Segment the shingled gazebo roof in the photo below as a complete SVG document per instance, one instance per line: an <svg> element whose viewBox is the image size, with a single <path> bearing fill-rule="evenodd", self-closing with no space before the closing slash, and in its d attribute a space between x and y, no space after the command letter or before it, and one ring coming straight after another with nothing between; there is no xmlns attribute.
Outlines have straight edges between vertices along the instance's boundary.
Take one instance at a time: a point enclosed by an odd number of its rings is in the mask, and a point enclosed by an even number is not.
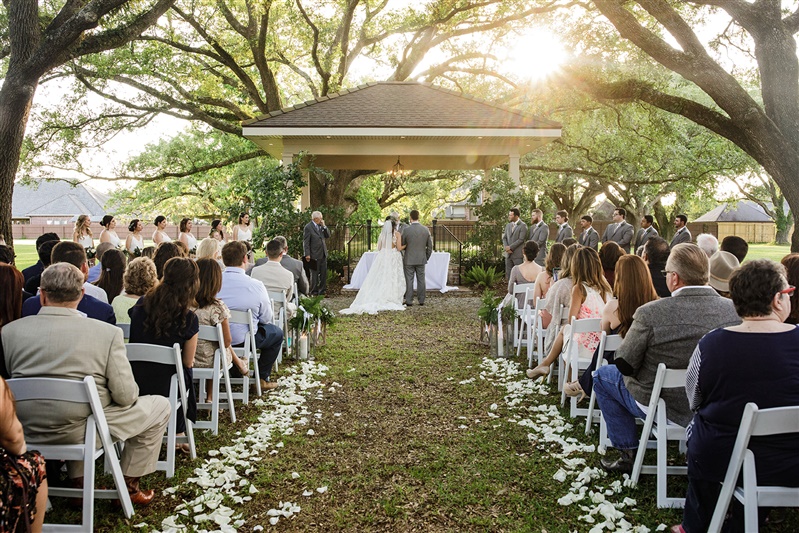
<svg viewBox="0 0 799 533"><path fill-rule="evenodd" d="M399 158L406 169L487 169L507 162L559 137L561 132L561 124L428 84L413 82L380 82L371 83L292 106L243 123L243 134L276 158L285 160L302 151L313 155L317 166L329 169L390 169Z"/></svg>

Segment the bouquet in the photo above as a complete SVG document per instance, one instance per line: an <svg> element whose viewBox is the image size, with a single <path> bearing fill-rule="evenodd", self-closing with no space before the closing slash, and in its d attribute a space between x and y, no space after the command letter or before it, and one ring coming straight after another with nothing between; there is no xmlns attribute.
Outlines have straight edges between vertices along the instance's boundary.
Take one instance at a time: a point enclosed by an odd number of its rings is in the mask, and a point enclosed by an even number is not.
<svg viewBox="0 0 799 533"><path fill-rule="evenodd" d="M96 256L96 251L94 247L93 246L91 247L85 248L87 259L94 259Z"/></svg>

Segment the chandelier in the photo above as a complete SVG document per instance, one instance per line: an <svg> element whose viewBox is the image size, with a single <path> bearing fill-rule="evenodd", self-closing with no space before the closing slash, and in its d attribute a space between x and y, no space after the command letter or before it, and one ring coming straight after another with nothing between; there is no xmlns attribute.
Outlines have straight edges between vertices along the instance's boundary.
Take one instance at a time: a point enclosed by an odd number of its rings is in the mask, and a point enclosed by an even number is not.
<svg viewBox="0 0 799 533"><path fill-rule="evenodd" d="M395 178L403 176L406 174L405 167L401 164L400 160L400 156L398 156L397 161L392 168L390 175Z"/></svg>

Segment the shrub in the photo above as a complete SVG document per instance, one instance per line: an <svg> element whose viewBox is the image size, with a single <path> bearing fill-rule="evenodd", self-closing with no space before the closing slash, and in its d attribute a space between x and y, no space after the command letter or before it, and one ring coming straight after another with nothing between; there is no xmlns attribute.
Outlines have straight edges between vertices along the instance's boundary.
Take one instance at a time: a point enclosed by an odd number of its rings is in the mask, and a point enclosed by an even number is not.
<svg viewBox="0 0 799 533"><path fill-rule="evenodd" d="M475 265L464 274L464 281L469 285L473 285L479 288L480 287L488 288L493 287L496 282L500 279L501 275L493 265L486 268L480 265Z"/></svg>

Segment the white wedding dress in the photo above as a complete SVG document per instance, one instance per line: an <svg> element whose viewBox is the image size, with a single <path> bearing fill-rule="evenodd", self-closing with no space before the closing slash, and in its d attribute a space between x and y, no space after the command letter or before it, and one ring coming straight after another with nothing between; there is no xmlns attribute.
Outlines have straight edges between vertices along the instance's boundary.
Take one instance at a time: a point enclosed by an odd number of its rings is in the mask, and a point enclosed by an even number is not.
<svg viewBox="0 0 799 533"><path fill-rule="evenodd" d="M340 314L375 314L379 311L399 311L405 309L403 302L406 287L405 282L402 256L396 247L396 238L393 233L391 221L386 223L378 241L378 254L367 275L354 301L349 308L341 310Z"/></svg>

